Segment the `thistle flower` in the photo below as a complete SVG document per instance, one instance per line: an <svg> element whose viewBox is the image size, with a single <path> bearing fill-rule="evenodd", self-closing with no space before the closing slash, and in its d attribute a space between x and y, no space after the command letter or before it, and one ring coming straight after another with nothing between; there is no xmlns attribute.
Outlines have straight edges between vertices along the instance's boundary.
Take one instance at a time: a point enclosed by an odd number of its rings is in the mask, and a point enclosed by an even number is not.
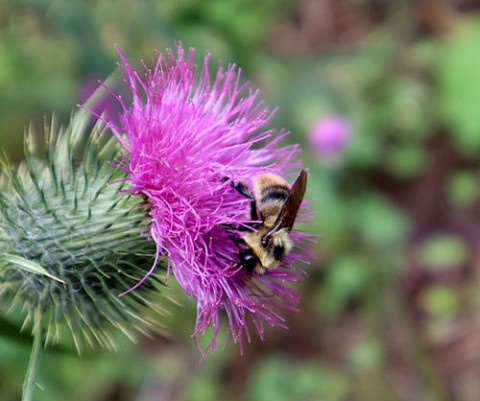
<svg viewBox="0 0 480 401"><path fill-rule="evenodd" d="M165 55L159 54L152 70L144 64L145 74L139 74L130 66L119 48L124 81L131 91L133 99L131 104L116 95L123 110L118 121L111 119L107 121L124 149L123 157L118 161L118 167L126 172L130 193L146 199L151 220L149 231L157 246L158 254L166 257L178 283L197 304L197 317L193 335L197 342L199 334L204 334L208 326L213 327L213 340L206 349L216 350L220 311L225 311L233 340L242 346L244 337L250 340L250 320L261 337L265 324L285 326L285 321L281 314L282 309L294 310L298 295L289 285L303 275L303 271L292 263L300 255L293 253L282 266L263 275L248 272L238 266L237 246L231 234L220 227L225 224L237 226L245 224L248 219L249 202L230 185L234 181L251 182L252 178L261 173L270 172L291 178L301 165L293 159L299 150L297 146L280 146L287 133L264 129L272 115L249 84L241 84L241 71L234 65L219 69L213 79L209 67L210 54L205 55L203 66L197 75L192 48L186 53L180 44L175 52L168 50ZM139 288L146 277L133 288Z"/></svg>

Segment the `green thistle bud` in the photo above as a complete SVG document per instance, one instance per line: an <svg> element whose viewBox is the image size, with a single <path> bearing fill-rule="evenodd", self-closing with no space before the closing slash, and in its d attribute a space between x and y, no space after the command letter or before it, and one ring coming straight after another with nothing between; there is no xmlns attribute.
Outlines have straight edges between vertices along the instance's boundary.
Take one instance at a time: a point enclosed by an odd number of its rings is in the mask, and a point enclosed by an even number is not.
<svg viewBox="0 0 480 401"><path fill-rule="evenodd" d="M46 158L38 158L31 131L27 137L24 162L16 169L4 162L0 185L0 305L13 316L22 316L23 327L31 325L33 334L41 333L45 344L58 342L64 332L70 332L77 350L99 346L115 348L115 333L120 332L133 339L136 333L146 333L160 329L158 313L164 314L165 297L161 296L159 290L163 283L160 273L166 271L158 266L150 280L126 298L117 296L136 284L154 264L156 245L145 237L148 209L127 193L121 193L124 177L122 171L111 164L118 154L119 149L115 139L108 139L104 129L98 124L88 133L88 116L83 111L73 116L70 125L65 129L46 128Z"/></svg>

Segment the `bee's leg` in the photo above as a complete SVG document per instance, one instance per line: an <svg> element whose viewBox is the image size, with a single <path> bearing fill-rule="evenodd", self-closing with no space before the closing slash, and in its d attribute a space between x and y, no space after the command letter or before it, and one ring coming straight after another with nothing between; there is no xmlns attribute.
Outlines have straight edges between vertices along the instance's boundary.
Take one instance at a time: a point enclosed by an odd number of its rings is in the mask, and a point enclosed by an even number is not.
<svg viewBox="0 0 480 401"><path fill-rule="evenodd" d="M223 254L217 253L217 256L227 261L232 264L238 268L245 268L245 262L242 256L241 257L243 251L247 245L246 244L244 240L232 234L228 234L229 238L234 242L237 248L237 257L235 260L230 258Z"/></svg>
<svg viewBox="0 0 480 401"><path fill-rule="evenodd" d="M225 254L220 252L215 252L216 256L238 267L242 267L241 262L238 257L238 255L236 259L233 259ZM229 235L229 238L237 244L236 238L235 237L234 235ZM238 245L237 245L237 249L238 249Z"/></svg>
<svg viewBox="0 0 480 401"><path fill-rule="evenodd" d="M254 221L260 221L259 213L258 212L256 200L255 199L251 201L251 206L250 204L251 210L250 215L251 213L251 219ZM257 225L259 225L258 223Z"/></svg>
<svg viewBox="0 0 480 401"><path fill-rule="evenodd" d="M259 223L244 223L240 225L231 224L225 223L221 223L223 224L218 224L217 227L225 229L237 231L242 232L248 231L250 232L256 229L259 225Z"/></svg>
<svg viewBox="0 0 480 401"><path fill-rule="evenodd" d="M238 267L244 269L250 273L256 272L257 273L263 273L263 271L260 271L261 267L261 264L258 258L253 251L247 244L243 239L231 234L230 233L229 238L233 240L237 248L237 252L238 260L233 260L223 255L217 255L220 257L232 263Z"/></svg>
<svg viewBox="0 0 480 401"><path fill-rule="evenodd" d="M249 188L242 182L234 182L232 181L231 185L238 193L249 199L254 200L254 197Z"/></svg>
<svg viewBox="0 0 480 401"><path fill-rule="evenodd" d="M238 193L251 200L250 209L250 216L252 221L259 221L261 220L258 212L257 203L255 198L250 190L247 185L240 181L238 182L232 181L231 184L232 186ZM244 224L254 229L260 225L257 223ZM246 231L249 229L245 228L242 230L240 229L239 231ZM228 180L228 178L224 178L224 182Z"/></svg>
<svg viewBox="0 0 480 401"><path fill-rule="evenodd" d="M260 217L258 213L257 203L255 198L248 187L243 183L241 182L232 182L232 186L237 190L237 192L249 199L251 200L251 206L250 204L251 212L251 219L254 221L260 221Z"/></svg>

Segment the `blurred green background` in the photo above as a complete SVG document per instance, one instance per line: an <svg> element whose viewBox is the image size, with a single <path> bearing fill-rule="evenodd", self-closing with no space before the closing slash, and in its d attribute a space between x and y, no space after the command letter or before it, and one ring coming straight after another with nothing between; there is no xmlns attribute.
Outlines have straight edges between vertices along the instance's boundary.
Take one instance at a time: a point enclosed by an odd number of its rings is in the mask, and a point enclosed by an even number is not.
<svg viewBox="0 0 480 401"><path fill-rule="evenodd" d="M118 353L100 352L81 356L55 352L43 354L39 379L45 391L38 391L37 400L53 401L251 401L478 401L480 397L480 279L479 275L480 211L479 194L480 130L480 2L472 0L156 0L3 0L0 5L0 145L14 161L21 159L24 128L30 123L38 127L54 113L66 124L73 108L88 97L99 79L106 79L117 68L116 42L133 63L177 42L214 53L214 63L237 63L271 106L280 108L272 125L292 131L291 141L301 143L310 178L307 197L313 199L314 223L306 230L319 235L307 279L297 286L302 298L298 312L287 315L290 330L268 329L263 342L253 338L242 357L232 344L201 362L191 337L195 313L192 303L182 298L185 308L175 310L170 323L172 338L144 340L139 345L122 344ZM0 338L0 401L17 401L30 347Z"/></svg>

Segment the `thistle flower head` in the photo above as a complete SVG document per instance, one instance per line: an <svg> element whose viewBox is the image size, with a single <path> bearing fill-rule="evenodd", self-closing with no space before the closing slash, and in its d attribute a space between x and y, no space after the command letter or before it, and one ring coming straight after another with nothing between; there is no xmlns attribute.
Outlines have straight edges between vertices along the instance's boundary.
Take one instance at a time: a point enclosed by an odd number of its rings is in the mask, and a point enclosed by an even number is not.
<svg viewBox="0 0 480 401"><path fill-rule="evenodd" d="M215 350L221 309L225 311L229 321L229 330L235 342L241 343L245 334L250 340L249 319L261 336L264 324L284 326L284 320L279 310L295 308L298 294L287 285L303 273L290 264L298 255L292 253L284 265L263 275L256 275L239 267L237 247L231 233L221 227L226 224L237 226L245 224L248 219L249 201L232 187L232 181L251 183L253 177L261 173L270 172L290 178L299 166L293 159L298 151L297 146L279 146L286 133L277 134L265 128L272 114L249 84L242 84L240 71L234 64L226 68L219 67L216 74L211 74L209 66L210 54L206 54L198 74L194 62L194 50L185 51L180 44L175 52L168 50L165 55L159 54L152 70L143 64L144 73L138 73L129 64L120 50L124 79L133 96L131 104L117 96L123 111L118 121L109 120L110 125L124 149L124 155L118 162L118 167L127 173L131 193L146 198L151 219L150 233L157 245L158 252L167 257L175 277L181 286L197 302L197 319L193 335L196 338L212 325L214 336L209 348Z"/></svg>

